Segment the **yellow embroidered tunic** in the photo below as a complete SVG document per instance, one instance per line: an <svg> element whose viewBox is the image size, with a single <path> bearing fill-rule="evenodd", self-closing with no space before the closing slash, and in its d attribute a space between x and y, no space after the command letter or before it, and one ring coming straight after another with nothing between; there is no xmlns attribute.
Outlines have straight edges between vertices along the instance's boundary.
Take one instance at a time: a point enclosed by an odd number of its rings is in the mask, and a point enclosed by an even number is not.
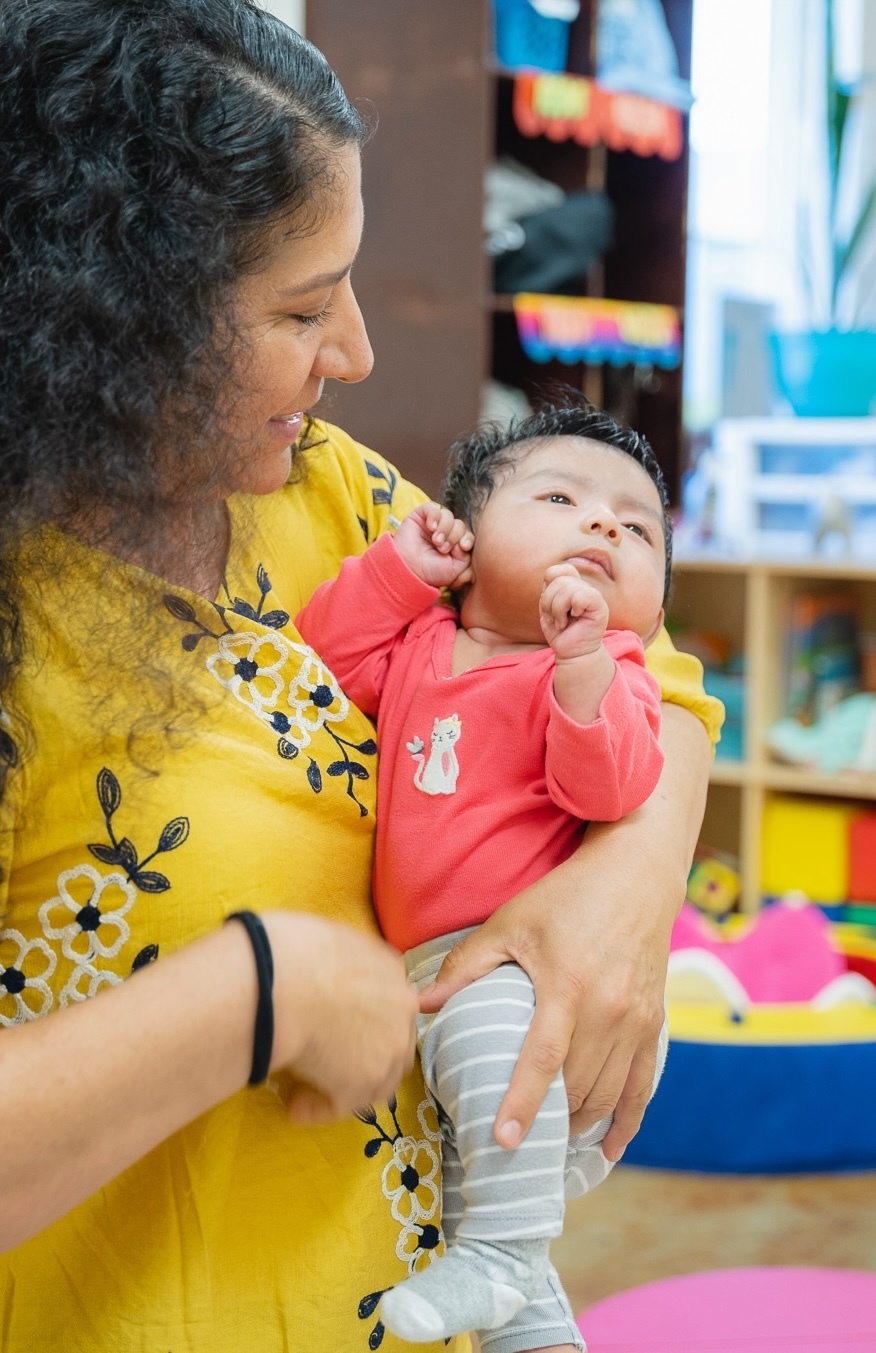
<svg viewBox="0 0 876 1353"><path fill-rule="evenodd" d="M21 768L11 776L3 807L0 955L0 1026L15 1024L90 997L216 926L234 909L286 906L373 929L369 895L376 763L373 731L290 622L318 584L422 499L386 462L329 427L325 441L305 454L305 476L267 499L231 500L232 539L225 586L214 604L50 530L41 534L23 558L28 650L10 704L28 728ZM404 1347L380 1326L375 1311L382 1290L431 1261L440 1242L440 1149L437 1123L417 1073L408 1077L395 1102L325 1129L291 1125L274 1088L245 1089L170 1138L87 1201L1 1260L3 1353L64 1349L64 1353L352 1353ZM697 676L670 647L659 653L655 671L675 699L710 717Z"/></svg>

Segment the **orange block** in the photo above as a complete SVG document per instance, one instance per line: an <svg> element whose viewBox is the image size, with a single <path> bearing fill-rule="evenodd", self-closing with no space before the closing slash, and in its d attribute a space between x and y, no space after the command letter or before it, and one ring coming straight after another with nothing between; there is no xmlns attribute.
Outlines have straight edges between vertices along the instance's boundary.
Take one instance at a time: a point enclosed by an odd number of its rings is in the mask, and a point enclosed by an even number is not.
<svg viewBox="0 0 876 1353"><path fill-rule="evenodd" d="M850 829L850 849L849 896L851 901L876 903L876 812L866 812L851 822Z"/></svg>

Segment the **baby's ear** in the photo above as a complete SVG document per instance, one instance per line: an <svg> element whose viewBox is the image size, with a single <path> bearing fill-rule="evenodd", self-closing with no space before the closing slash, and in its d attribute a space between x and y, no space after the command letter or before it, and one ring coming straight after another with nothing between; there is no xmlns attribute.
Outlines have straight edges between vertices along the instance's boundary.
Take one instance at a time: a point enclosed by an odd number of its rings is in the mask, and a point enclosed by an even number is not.
<svg viewBox="0 0 876 1353"><path fill-rule="evenodd" d="M657 617L653 626L647 634L643 638L643 644L646 648L655 638L663 626L665 615L664 608L660 607Z"/></svg>

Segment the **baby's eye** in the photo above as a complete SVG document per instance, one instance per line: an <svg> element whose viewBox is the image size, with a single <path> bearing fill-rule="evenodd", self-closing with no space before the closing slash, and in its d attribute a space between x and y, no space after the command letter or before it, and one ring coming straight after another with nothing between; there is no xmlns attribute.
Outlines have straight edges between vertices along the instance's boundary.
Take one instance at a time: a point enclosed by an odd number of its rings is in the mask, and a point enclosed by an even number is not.
<svg viewBox="0 0 876 1353"><path fill-rule="evenodd" d="M641 525L635 522L625 523L625 528L630 531L637 534L647 540L647 533Z"/></svg>
<svg viewBox="0 0 876 1353"><path fill-rule="evenodd" d="M548 495L547 501L564 505L571 505L571 500L567 495L560 493L555 493Z"/></svg>

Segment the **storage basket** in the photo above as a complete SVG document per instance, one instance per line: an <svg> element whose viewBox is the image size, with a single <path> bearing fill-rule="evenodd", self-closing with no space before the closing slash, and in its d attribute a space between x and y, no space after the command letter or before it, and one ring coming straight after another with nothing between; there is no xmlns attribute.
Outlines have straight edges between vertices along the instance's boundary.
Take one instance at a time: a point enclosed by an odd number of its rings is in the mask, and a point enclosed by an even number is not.
<svg viewBox="0 0 876 1353"><path fill-rule="evenodd" d="M525 68L553 72L565 72L569 43L570 22L562 18L548 17L538 11L529 0L494 0L496 54L500 63L511 69Z"/></svg>

